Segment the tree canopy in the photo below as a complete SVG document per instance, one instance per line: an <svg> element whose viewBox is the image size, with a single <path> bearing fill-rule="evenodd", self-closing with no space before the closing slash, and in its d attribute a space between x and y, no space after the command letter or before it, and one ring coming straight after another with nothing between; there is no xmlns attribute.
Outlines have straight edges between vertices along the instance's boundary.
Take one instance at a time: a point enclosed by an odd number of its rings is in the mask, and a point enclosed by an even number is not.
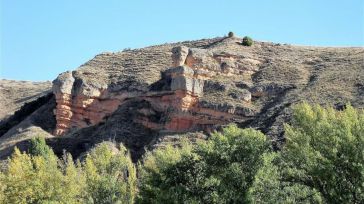
<svg viewBox="0 0 364 204"><path fill-rule="evenodd" d="M349 105L342 111L304 103L294 106L291 123L285 125L285 143L280 151L273 151L270 139L261 132L253 129L241 129L232 123L219 132L215 132L206 140L199 141L194 144L185 139L177 146L169 145L147 152L143 159L136 165L132 163L129 153L123 145L117 146L112 143L102 143L93 148L82 161L76 160L67 152L61 159L57 157L41 138L33 139L27 154L16 149L7 162L7 166L0 174L0 203L200 203L364 203L364 112Z"/></svg>

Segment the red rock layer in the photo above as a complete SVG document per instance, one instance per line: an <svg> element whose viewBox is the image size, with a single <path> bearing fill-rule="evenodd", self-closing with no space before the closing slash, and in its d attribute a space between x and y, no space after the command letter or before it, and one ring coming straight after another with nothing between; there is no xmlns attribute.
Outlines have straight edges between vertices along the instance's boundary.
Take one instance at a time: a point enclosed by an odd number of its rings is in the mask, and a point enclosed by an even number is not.
<svg viewBox="0 0 364 204"><path fill-rule="evenodd" d="M115 111L121 103L121 100L117 99L113 99L101 100L100 98L94 97L79 96L73 97L69 94L56 94L56 101L57 105L55 111L56 118L57 122L56 128L54 132L55 135L62 135L66 133L73 128L83 128L88 126L97 124L103 120L105 116L109 115Z"/></svg>
<svg viewBox="0 0 364 204"><path fill-rule="evenodd" d="M156 130L166 130L176 132L181 132L196 129L205 129L214 124L218 125L228 123L234 118L239 118L232 109L225 112L199 107L199 98L203 93L204 80L208 79L218 72L221 74L228 74L237 69L242 61L233 56L228 55L224 56L220 55L215 55L202 49L191 49L182 46L173 50L172 58L174 67L166 71L165 75L171 78L171 91L165 91L145 93L139 93L132 96L125 92L119 93L112 95L107 93L107 87L95 88L92 85L81 83L80 87L75 87L73 74L68 72L61 75L54 81L54 90L57 104L55 112L57 123L54 135L63 135L74 128L82 128L100 123L105 117L110 115L128 98L138 98L149 101L153 107L165 113L168 118L163 124L152 122L146 117L134 118L134 121L142 124L149 128ZM260 62L252 61L251 64L255 64ZM78 93L73 92L78 89Z"/></svg>

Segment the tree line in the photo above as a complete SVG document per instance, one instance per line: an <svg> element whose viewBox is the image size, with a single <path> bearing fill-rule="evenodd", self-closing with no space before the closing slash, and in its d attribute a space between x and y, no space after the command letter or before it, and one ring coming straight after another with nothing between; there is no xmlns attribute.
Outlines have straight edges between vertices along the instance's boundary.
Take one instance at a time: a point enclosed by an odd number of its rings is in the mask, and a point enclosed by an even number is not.
<svg viewBox="0 0 364 204"><path fill-rule="evenodd" d="M349 105L342 111L304 103L294 107L292 121L285 125L285 135L286 141L281 151L274 151L270 140L262 132L252 129L241 129L232 123L220 132L213 133L210 138L193 144L184 139L178 147L169 145L147 153L138 164L133 163L127 150L122 144L116 149L114 144L102 143L91 150L82 161L76 160L66 152L62 158L57 157L41 137L32 139L28 152L20 152L17 148L0 174L0 203L364 203L364 114L362 110L358 110Z"/></svg>

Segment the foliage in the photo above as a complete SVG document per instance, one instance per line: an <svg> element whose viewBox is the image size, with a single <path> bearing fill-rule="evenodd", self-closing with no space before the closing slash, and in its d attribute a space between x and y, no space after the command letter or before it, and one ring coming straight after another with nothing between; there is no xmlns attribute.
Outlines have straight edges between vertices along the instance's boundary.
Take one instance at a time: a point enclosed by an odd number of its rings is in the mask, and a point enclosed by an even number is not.
<svg viewBox="0 0 364 204"><path fill-rule="evenodd" d="M287 143L281 154L282 156L281 168L286 180L292 181L312 187L321 193L326 202L331 203L364 203L364 114L348 104L346 109L342 111L337 111L332 108L324 108L320 106L311 106L305 103L295 107L292 125L286 125L285 130L286 131Z"/></svg>
<svg viewBox="0 0 364 204"><path fill-rule="evenodd" d="M253 41L252 38L251 38L247 36L246 36L243 38L242 45L247 46L252 46L253 45Z"/></svg>
<svg viewBox="0 0 364 204"><path fill-rule="evenodd" d="M86 176L87 192L89 197L88 201L92 203L133 203L136 192L136 170L134 164L133 164L129 155L124 146L121 145L120 152L116 153L111 150L107 144L103 143L91 151L87 157L85 163L84 168Z"/></svg>
<svg viewBox="0 0 364 204"><path fill-rule="evenodd" d="M79 189L82 188L82 176L80 177L80 172L78 167L73 166L73 159L69 158L72 162L72 166L68 161L64 166L67 168L63 169L59 168L58 163L58 159L51 151L49 155L33 156L21 152L16 148L14 153L9 161L8 167L4 173L1 173L0 182L3 185L2 194L3 203L80 203L80 198L83 192Z"/></svg>
<svg viewBox="0 0 364 204"><path fill-rule="evenodd" d="M228 38L229 36L230 38L235 36L235 35L231 30L228 34Z"/></svg>
<svg viewBox="0 0 364 204"><path fill-rule="evenodd" d="M199 143L189 153L180 154L170 162L164 161L160 163L166 163L169 165L155 166L153 171L144 168L145 173L141 176L141 203L167 203L171 202L184 203L237 203L245 201L247 191L252 184L255 174L263 163L262 155L270 150L266 137L260 132L250 129L239 129L235 125L231 125L224 129L222 133L214 133L208 141ZM154 160L164 160L161 157L163 151L170 152L174 152L170 149L158 150L159 152L148 156L145 161L147 163ZM158 178L158 180L154 180L150 178ZM143 185L147 185L146 189Z"/></svg>
<svg viewBox="0 0 364 204"><path fill-rule="evenodd" d="M209 139L193 145L185 140L178 148L169 145L147 153L139 167L139 188L137 192L136 169L127 150L122 145L118 148L107 143L102 143L90 151L83 163L75 162L70 154L65 154L60 160L45 143L44 139L32 139L29 154L21 153L17 148L7 163L5 170L0 173L0 203L134 203L137 195L136 203L364 203L364 113L348 105L344 111L337 111L332 108L325 108L304 103L294 107L293 119L290 125L285 125L285 136L287 141L282 150L277 152L272 151L265 135L253 129L240 129L235 125L229 125L220 132L213 133Z"/></svg>
<svg viewBox="0 0 364 204"><path fill-rule="evenodd" d="M306 103L295 106L292 124L285 126L285 134L287 142L282 151L273 157L267 155L265 164L256 176L254 184L250 192L251 200L256 203L360 203L364 203L364 114L348 104L346 109L342 111L337 111L332 108L324 108L318 105L313 107ZM266 194L270 195L268 200Z"/></svg>
<svg viewBox="0 0 364 204"><path fill-rule="evenodd" d="M275 160L279 159L279 154L276 153L264 154L264 164L262 168L256 174L254 182L252 186L249 190L249 199L251 203L271 203L269 204L284 203L290 204L299 203L322 203L322 197L318 191L310 187L296 182L282 180L284 176L281 172L279 167L275 164Z"/></svg>
<svg viewBox="0 0 364 204"><path fill-rule="evenodd" d="M250 129L241 130L234 126L230 126L224 129L222 133L214 133L208 141L200 143L186 153L181 154L179 149L167 148L148 155L145 159L145 166L142 166L140 203L288 203L362 203L364 195L363 191L364 187L364 114L349 105L342 111L337 111L331 108L325 108L318 106L311 106L305 103L294 107L294 111L292 125L285 125L285 135L288 141L281 152L271 152L264 135L257 131Z"/></svg>
<svg viewBox="0 0 364 204"><path fill-rule="evenodd" d="M176 148L171 145L167 145L163 148L159 148L152 152L147 152L143 164L139 164L140 174L141 179L140 180L138 200L139 203L150 203L167 202L166 193L167 193L163 186L158 185L163 185L165 180L167 179L165 174L161 171L168 169L175 165L179 161L180 161L182 156L191 154L192 148L191 144L187 140L183 140L180 147Z"/></svg>
<svg viewBox="0 0 364 204"><path fill-rule="evenodd" d="M40 137L35 137L30 140L30 146L28 150L29 154L33 155L34 156L45 156L51 154L52 151L50 147L46 144L45 139L46 138Z"/></svg>
<svg viewBox="0 0 364 204"><path fill-rule="evenodd" d="M30 155L20 152L17 148L9 161L5 171L0 173L0 203L103 203L133 203L136 190L136 170L128 154L123 146L121 152L114 154L106 144L102 144L93 149L82 165L78 160L75 164L71 154L65 154L62 159L58 159L49 147L40 145L35 146L34 150L42 150L49 149L46 151L33 151L41 154ZM37 140L36 144L42 144L41 140Z"/></svg>

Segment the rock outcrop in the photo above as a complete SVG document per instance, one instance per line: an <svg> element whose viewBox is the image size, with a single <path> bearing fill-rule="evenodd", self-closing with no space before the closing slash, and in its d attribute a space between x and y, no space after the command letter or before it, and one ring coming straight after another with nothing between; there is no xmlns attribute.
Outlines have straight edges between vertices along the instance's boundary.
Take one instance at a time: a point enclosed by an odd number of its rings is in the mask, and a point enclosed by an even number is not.
<svg viewBox="0 0 364 204"><path fill-rule="evenodd" d="M57 125L54 134L57 135L62 135L72 128L82 128L90 125L99 123L103 118L105 116L115 111L119 104L118 101L110 100L102 101L102 95L105 91L107 87L106 85L101 85L97 83L90 84L74 77L72 72L66 72L59 75L57 79L53 81L53 92L56 98L57 105L55 111Z"/></svg>
<svg viewBox="0 0 364 204"><path fill-rule="evenodd" d="M248 105L237 107L229 105L217 106L200 101L204 94L204 86L214 76L230 77L232 75L243 72L249 76L256 71L259 63L255 59L254 63L248 61L251 66L255 66L255 68L244 69L243 64L245 59L241 59L237 56L219 51L215 52L209 49L193 48L189 48L185 46L177 46L172 49L172 67L161 72L161 79L148 88L150 90L142 90L132 91L129 86L126 90L115 91L115 87L105 84L101 84L91 80L87 81L77 77L76 73L70 72L61 73L53 83L53 91L56 97L57 106L55 110L57 125L54 135L62 135L70 131L98 124L113 113L116 109L128 100L137 98L149 101L154 108L165 114L165 121L156 123L150 121L147 117L143 118L133 118L138 122L143 124L147 127L158 131L181 132L192 130L208 130L211 126L219 124L225 124L237 120L244 120L244 118L252 117L253 107L249 105L252 96L248 90L243 90L238 93L235 93L232 97Z"/></svg>

